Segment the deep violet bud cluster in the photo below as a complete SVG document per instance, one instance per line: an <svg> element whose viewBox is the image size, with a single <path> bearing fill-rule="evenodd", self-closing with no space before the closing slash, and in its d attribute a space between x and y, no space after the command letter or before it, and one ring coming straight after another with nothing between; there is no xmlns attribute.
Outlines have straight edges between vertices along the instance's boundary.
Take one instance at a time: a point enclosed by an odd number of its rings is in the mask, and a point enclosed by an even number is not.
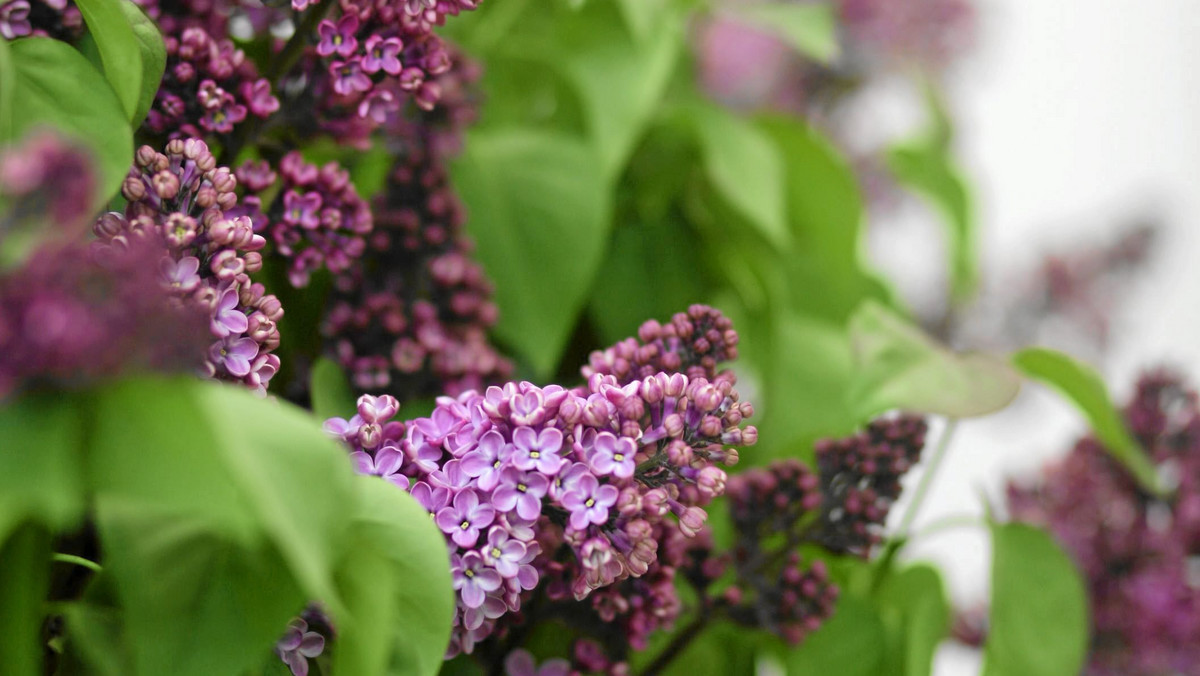
<svg viewBox="0 0 1200 676"><path fill-rule="evenodd" d="M70 41L79 37L84 26L82 15L74 3L69 0L0 0L0 38L10 40L27 36L41 36Z"/></svg>
<svg viewBox="0 0 1200 676"><path fill-rule="evenodd" d="M686 540L701 531L707 516L703 506L723 492L726 475L716 464L737 462L728 438L754 437L753 428L738 429L753 409L738 400L731 376L710 380L676 373L659 373L621 385L611 376L592 374L586 385L572 390L553 385L544 388L522 382L440 398L431 416L401 424L390 421L399 408L394 397L364 395L352 420L330 419L325 430L346 442L359 472L378 475L407 490L423 505L446 536L458 602L450 654L472 652L478 642L507 629L504 619L518 613L535 588L541 588L549 601L581 601L615 583L644 576L657 561L662 544L676 535ZM629 610L612 607L612 617ZM593 604L606 601L597 593Z"/></svg>
<svg viewBox="0 0 1200 676"><path fill-rule="evenodd" d="M723 592L723 600L729 604L728 614L736 623L768 630L796 645L832 615L839 591L831 581L823 560L805 566L796 548L822 527L819 521L823 499L819 477L797 460L777 461L766 468L752 469L730 478L726 488L735 537L730 559L736 581Z"/></svg>
<svg viewBox="0 0 1200 676"><path fill-rule="evenodd" d="M347 170L332 161L320 167L306 162L297 150L283 156L277 173L264 161L248 161L237 169L237 178L250 196L244 200L257 231L265 232L273 245L272 252L287 260L287 279L296 288L307 286L312 273L324 267L334 274L346 273L366 249L366 237L373 229L373 216L367 203L359 196ZM258 195L276 186L277 178L281 180L276 198L264 214L256 210L261 201Z"/></svg>
<svg viewBox="0 0 1200 676"><path fill-rule="evenodd" d="M376 224L361 264L338 278L333 302L322 327L329 350L361 390L372 392L389 391L404 399L447 393L452 396L508 379L512 365L489 343L487 331L497 321L498 311L492 300L492 288L481 266L472 258L472 243L463 232L464 210L451 185L439 150L450 146L447 138L456 128L454 111L447 111L449 131L438 126L417 125L393 131L401 154L390 171L383 191L373 203Z"/></svg>
<svg viewBox="0 0 1200 676"><path fill-rule="evenodd" d="M202 373L208 377L238 382L262 392L281 364L274 352L280 340L277 324L284 314L278 299L249 277L261 268L264 238L254 232L250 217L230 215L237 208L236 179L227 167L219 167L203 141L190 139L169 141L163 154L145 145L136 152L135 164L122 185L122 194L128 202L125 212L102 215L93 228L98 239L94 246L104 257L118 257L134 243L153 242L162 254L157 262L158 283L183 304L196 304L208 314L211 338Z"/></svg>
<svg viewBox="0 0 1200 676"><path fill-rule="evenodd" d="M250 116L265 119L281 107L268 80L260 77L254 64L226 36L210 34L204 27L196 25L181 25L177 32L168 32L164 36L167 53L166 69L154 103L144 123L145 130L169 139L193 137L204 138L212 135L224 140Z"/></svg>
<svg viewBox="0 0 1200 676"><path fill-rule="evenodd" d="M1197 558L1200 554L1200 403L1194 390L1173 374L1157 372L1144 375L1124 412L1127 425L1174 490L1170 497L1160 500L1142 491L1125 469L1091 435L1080 440L1062 461L1046 468L1036 484L1010 484L1007 494L1012 518L1047 527L1070 554L1086 580L1092 619L1091 653L1084 673L1090 676L1156 676L1160 674L1200 675L1200 591L1196 583Z"/></svg>
<svg viewBox="0 0 1200 676"><path fill-rule="evenodd" d="M925 442L927 426L923 418L907 415L873 420L864 431L845 439L819 441L816 446L817 463L823 499L820 529L813 539L834 552L868 556L873 545L879 542L881 531L891 507L901 493L900 479L918 461Z"/></svg>
<svg viewBox="0 0 1200 676"><path fill-rule="evenodd" d="M666 325L654 320L646 321L639 329L637 338L628 338L604 350L593 352L589 357L589 364L582 369L585 377L596 373L615 376L618 382L624 383L660 372L680 372L691 377L703 377L712 379L718 376L717 364L737 359L737 333L733 330L731 321L716 309L702 305L691 305L686 312L676 313Z"/></svg>

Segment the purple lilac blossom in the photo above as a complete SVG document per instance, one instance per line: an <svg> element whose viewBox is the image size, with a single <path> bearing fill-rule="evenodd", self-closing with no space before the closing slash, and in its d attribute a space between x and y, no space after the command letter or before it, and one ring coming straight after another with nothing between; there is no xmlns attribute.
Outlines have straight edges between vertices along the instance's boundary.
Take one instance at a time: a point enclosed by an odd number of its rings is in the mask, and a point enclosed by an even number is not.
<svg viewBox="0 0 1200 676"><path fill-rule="evenodd" d="M308 660L322 654L325 646L325 639L320 633L309 631L308 625L303 619L295 618L290 624L284 635L276 644L274 649L276 654L288 667L294 676L307 676L310 667Z"/></svg>

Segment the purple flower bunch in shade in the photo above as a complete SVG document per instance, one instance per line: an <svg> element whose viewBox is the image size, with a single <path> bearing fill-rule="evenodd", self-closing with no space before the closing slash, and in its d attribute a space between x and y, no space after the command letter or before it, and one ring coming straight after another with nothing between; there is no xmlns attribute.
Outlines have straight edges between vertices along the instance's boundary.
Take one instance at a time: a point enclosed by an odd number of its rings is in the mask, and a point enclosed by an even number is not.
<svg viewBox="0 0 1200 676"><path fill-rule="evenodd" d="M661 373L620 386L613 376L593 374L585 386L571 390L553 385L544 388L523 382L440 398L431 416L399 424L388 420L395 412L394 398L362 396L355 418L328 420L325 429L346 443L360 470L391 471L384 477L399 485L407 476L408 490L428 511L447 539L458 603L450 654L467 653L503 625L502 618L518 612L534 588L542 587L550 602L577 602L619 581L646 576L665 542L693 537L704 529L705 505L724 490L725 474L716 463L735 463L738 453L727 444L747 443L755 437L754 427L739 428L752 409L738 399L731 376L713 380ZM402 455L399 469L387 459Z"/></svg>
<svg viewBox="0 0 1200 676"><path fill-rule="evenodd" d="M332 161L320 167L306 162L297 150L283 156L277 173L266 162L247 162L237 169L237 176L250 196L245 200L257 231L265 232L273 245L273 253L286 259L288 281L298 289L308 285L312 272L324 268L335 274L347 273L366 250L366 238L373 230L373 217L368 203L359 196L347 170ZM281 179L276 197L264 212L256 212L260 204L259 194L275 186L277 177Z"/></svg>
<svg viewBox="0 0 1200 676"><path fill-rule="evenodd" d="M583 370L585 377L595 373L613 375L620 382L624 383L660 372L680 372L692 377L702 377L711 380L718 377L717 367L720 363L736 359L738 338L731 321L718 310L704 305L691 305L686 312L676 313L666 325L654 320L646 321L639 329L637 338L628 338L604 350L593 352Z"/></svg>
<svg viewBox="0 0 1200 676"><path fill-rule="evenodd" d="M832 552L868 556L872 547L879 542L881 531L891 507L901 494L901 477L918 461L925 442L927 425L923 418L910 415L874 419L861 433L844 439L818 441L815 448L822 496L820 529L813 539Z"/></svg>
<svg viewBox="0 0 1200 676"><path fill-rule="evenodd" d="M7 40L28 36L44 36L66 41L73 41L81 35L84 25L82 15L74 3L69 0L0 0L0 38Z"/></svg>
<svg viewBox="0 0 1200 676"><path fill-rule="evenodd" d="M86 242L44 243L22 265L0 276L0 400L23 389L36 386L69 387L87 385L128 370L143 369L180 372L196 369L203 351L204 314L194 308L180 307L158 285L156 267L161 251L136 245L116 259L96 259Z"/></svg>
<svg viewBox="0 0 1200 676"><path fill-rule="evenodd" d="M88 155L51 133L38 133L0 155L0 196L8 202L8 212L0 215L0 241L4 238L7 230L19 222L34 221L52 226L58 235L75 235L88 220L94 200L96 185Z"/></svg>
<svg viewBox="0 0 1200 676"><path fill-rule="evenodd" d="M254 64L223 33L213 34L204 27L180 19L177 31L164 33L167 56L166 69L154 103L143 125L145 130L164 139L214 137L226 141L237 126L245 122L249 115L263 120L279 109L280 105L268 80L260 77Z"/></svg>
<svg viewBox="0 0 1200 676"><path fill-rule="evenodd" d="M375 226L361 264L338 277L333 301L322 327L329 350L350 375L356 386L365 391L390 391L404 399L447 393L451 396L506 380L512 367L491 344L486 333L498 317L491 286L480 265L472 257L472 245L463 232L465 213L450 184L439 148L451 147L448 138L457 128L457 114L396 129L390 138L400 153L381 194L374 201Z"/></svg>
<svg viewBox="0 0 1200 676"><path fill-rule="evenodd" d="M195 139L169 141L163 154L145 145L137 151L134 165L121 187L127 203L125 212L104 214L94 225L97 252L108 259L118 257L134 243L150 242L158 246L160 256L155 265L158 286L168 291L180 304L201 306L209 317L209 344L202 372L208 377L242 383L262 392L281 364L274 353L280 339L277 324L284 312L276 296L267 294L263 285L252 281L251 275L261 269L265 238L255 233L249 216L235 216L237 179L228 168L218 167L205 142Z"/></svg>
<svg viewBox="0 0 1200 676"><path fill-rule="evenodd" d="M1088 589L1092 620L1091 650L1085 673L1091 676L1156 676L1160 674L1200 674L1200 591L1195 583L1197 557L1200 553L1200 399L1178 376L1160 370L1142 377L1124 414L1128 426L1173 489L1171 496L1160 499L1143 491L1121 464L1115 462L1096 439L1090 436L1081 439L1061 461L1046 468L1036 482L1009 484L1008 503L1012 518L1047 527L1077 563Z"/></svg>
<svg viewBox="0 0 1200 676"><path fill-rule="evenodd" d="M546 659L542 664L538 665L533 655L525 650L519 649L511 652L504 658L504 669L505 676L570 676L580 673L572 670L570 661L559 658Z"/></svg>

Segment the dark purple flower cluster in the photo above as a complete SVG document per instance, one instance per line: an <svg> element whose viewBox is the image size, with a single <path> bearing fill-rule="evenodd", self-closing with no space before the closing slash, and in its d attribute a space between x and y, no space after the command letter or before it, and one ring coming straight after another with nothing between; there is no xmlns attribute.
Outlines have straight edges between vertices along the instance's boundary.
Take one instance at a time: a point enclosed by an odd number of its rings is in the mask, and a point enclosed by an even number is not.
<svg viewBox="0 0 1200 676"><path fill-rule="evenodd" d="M679 374L659 373L621 385L614 377L593 373L585 386L571 391L554 385L543 388L522 382L440 398L432 415L402 424L388 421L399 409L395 398L363 396L352 420L330 419L325 428L349 444L358 471L379 475L406 489L425 507L446 535L459 603L450 653L472 652L476 644L504 626L500 618L519 612L530 591L540 586L550 601L580 601L617 582L645 576L675 538L688 539L702 530L707 515L702 507L724 490L726 475L715 463L734 464L738 453L727 445L752 443L754 427L739 428L752 409L738 400L731 375L711 380ZM596 593L592 604L607 604L611 599ZM612 607L610 616L629 613L629 608Z"/></svg>
<svg viewBox="0 0 1200 676"><path fill-rule="evenodd" d="M20 145L0 154L0 197L6 201L7 212L0 215L0 239L4 238L8 231L22 221L50 222L59 235L78 235L76 226L85 224L90 216L95 194L96 184L89 160L85 153L65 143L55 134L41 133L30 137Z"/></svg>
<svg viewBox="0 0 1200 676"><path fill-rule="evenodd" d="M274 245L273 252L287 259L287 278L297 289L306 286L313 272L324 267L336 275L348 272L366 248L366 238L373 230L373 217L367 202L360 197L346 170L333 160L320 167L306 162L298 151L291 151L280 161L278 174L282 179L277 197L264 214L251 214L257 230L266 232ZM267 162L246 162L237 171L237 176L249 193L260 194L275 185L277 176ZM257 206L259 202L256 194L245 203Z"/></svg>
<svg viewBox="0 0 1200 676"><path fill-rule="evenodd" d="M678 313L665 325L653 320L646 321L639 329L637 339L628 338L603 351L595 351L589 357L589 364L582 370L586 378L595 373L615 376L621 384L645 377L658 372L683 373L691 377L717 378L717 364L736 359L738 338L731 321L716 309L702 305L692 305L687 312Z"/></svg>
<svg viewBox="0 0 1200 676"><path fill-rule="evenodd" d="M821 483L817 476L798 460L778 461L767 468L752 469L729 479L727 492L735 539L730 560L736 574L734 584L724 590L723 599L729 605L727 613L737 623L769 630L796 645L832 615L839 591L831 581L824 563L818 560L805 567L795 548L811 533L820 530L819 516L823 500Z"/></svg>
<svg viewBox="0 0 1200 676"><path fill-rule="evenodd" d="M1196 584L1196 563L1200 550L1200 399L1177 376L1157 371L1140 379L1132 403L1125 409L1126 422L1174 490L1170 498L1158 499L1142 491L1130 475L1091 436L1081 439L1062 461L1046 469L1036 485L1009 484L1008 495L1012 517L1047 527L1070 554L1086 579L1092 614L1091 654L1085 673L1091 676L1155 676L1162 674L1200 675L1200 591Z"/></svg>
<svg viewBox="0 0 1200 676"><path fill-rule="evenodd" d="M79 37L83 29L82 14L71 0L2 0L0 4L0 38L8 40L26 36L46 36L61 40L72 41Z"/></svg>
<svg viewBox="0 0 1200 676"><path fill-rule="evenodd" d="M136 242L157 243L161 256L157 264L159 284L182 302L202 306L208 314L211 339L203 372L209 377L239 382L262 392L279 367L279 358L272 353L280 342L276 323L284 314L278 299L249 277L263 265L260 250L266 243L262 236L255 234L250 217L230 215L237 206L236 179L227 167L219 167L203 140L169 141L163 154L145 145L137 151L135 164L122 185L122 194L128 203L124 214L110 212L99 219L93 228L99 239L95 246L105 258L117 257Z"/></svg>
<svg viewBox="0 0 1200 676"><path fill-rule="evenodd" d="M927 426L921 417L905 415L872 421L863 432L845 439L819 441L815 447L823 501L820 530L813 538L832 552L868 556L872 546L880 541L880 533L891 506L899 496L901 489L900 478L918 461L925 442Z"/></svg>
<svg viewBox="0 0 1200 676"><path fill-rule="evenodd" d="M19 267L0 277L0 400L18 390L45 385L78 386L134 368L184 372L197 367L204 342L197 340L204 323L202 314L174 303L158 284L156 265L161 252L135 246L124 256L113 259L97 259L84 243L43 246Z"/></svg>
<svg viewBox="0 0 1200 676"><path fill-rule="evenodd" d="M471 257L471 241L463 234L464 211L451 186L442 160L425 145L430 137L414 130L399 162L390 171L385 190L374 202L375 226L363 264L337 280L338 291L322 328L332 353L362 391L390 391L405 399L444 392L453 395L507 379L512 367L488 341L487 331L498 319L491 286L482 269Z"/></svg>
<svg viewBox="0 0 1200 676"><path fill-rule="evenodd" d="M202 138L214 135L221 139L228 139L230 133L250 115L264 120L281 107L267 79L259 77L257 68L231 40L221 35L210 34L206 29L196 25L182 25L177 33L165 33L164 38L168 55L166 69L153 106L144 123L145 130L169 139L193 137Z"/></svg>

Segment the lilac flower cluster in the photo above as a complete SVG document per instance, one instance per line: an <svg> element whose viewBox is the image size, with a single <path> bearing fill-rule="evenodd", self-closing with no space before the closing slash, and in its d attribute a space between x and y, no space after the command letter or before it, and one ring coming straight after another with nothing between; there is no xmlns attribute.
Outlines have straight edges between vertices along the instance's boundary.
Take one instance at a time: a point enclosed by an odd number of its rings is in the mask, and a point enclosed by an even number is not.
<svg viewBox="0 0 1200 676"><path fill-rule="evenodd" d="M1081 439L1064 459L1044 471L1038 483L1027 485L1009 484L1008 504L1013 517L1049 528L1079 566L1088 587L1092 619L1091 653L1084 673L1090 676L1154 676L1162 674L1200 675L1200 592L1195 583L1196 561L1200 551L1200 398L1175 375L1157 371L1142 378L1125 413L1126 423L1175 490L1169 498L1158 499L1142 491L1129 474L1091 436Z"/></svg>
<svg viewBox="0 0 1200 676"><path fill-rule="evenodd" d="M159 246L159 284L181 302L200 306L208 313L211 339L203 371L208 377L238 382L262 392L281 364L274 352L280 341L277 324L284 312L276 296L266 294L262 284L253 282L249 276L261 268L264 238L254 233L250 217L230 215L237 206L236 179L227 167L219 167L203 140L169 141L163 154L145 145L136 152L135 164L121 187L128 204L124 213L108 213L95 222L96 248L104 257L117 257L135 242L151 242Z"/></svg>
<svg viewBox="0 0 1200 676"><path fill-rule="evenodd" d="M79 37L83 29L82 14L71 0L1 0L0 5L0 38L10 40L27 36L44 36L67 41L73 41Z"/></svg>
<svg viewBox="0 0 1200 676"><path fill-rule="evenodd" d="M171 139L192 137L203 138L213 135L224 140L251 115L263 120L279 109L280 103L267 79L259 77L256 67L230 39L209 33L204 27L182 23L177 33L166 33L164 37L167 53L166 69L153 106L143 126L150 132Z"/></svg>
<svg viewBox="0 0 1200 676"><path fill-rule="evenodd" d="M362 264L338 279L338 290L322 329L332 353L362 391L392 391L403 399L447 393L453 396L470 389L479 389L507 378L512 366L490 343L486 333L499 316L491 298L492 288L480 265L471 258L472 245L463 232L464 211L451 186L442 159L428 146L437 135L423 133L416 127L405 134L404 152L389 174L384 192L374 201L375 228Z"/></svg>
<svg viewBox="0 0 1200 676"><path fill-rule="evenodd" d="M824 563L820 559L805 567L795 548L814 530L819 531L818 517L823 500L819 478L798 460L773 462L768 468L753 469L730 478L726 491L736 539L731 556L736 582L724 591L723 598L729 605L728 614L735 622L772 631L794 645L799 643L832 615L839 591L831 581ZM765 544L780 535L785 536L782 545L776 543L768 549Z"/></svg>
<svg viewBox="0 0 1200 676"><path fill-rule="evenodd" d="M582 370L586 378L596 373L614 376L622 384L660 372L681 372L691 377L718 378L717 364L737 359L737 333L733 330L731 321L716 309L702 305L693 305L685 312L678 313L665 325L653 320L645 322L639 329L637 339L628 338L603 351L595 351L589 357L589 364Z"/></svg>
<svg viewBox="0 0 1200 676"><path fill-rule="evenodd" d="M582 600L616 582L645 576L658 559L663 545L676 536L686 539L700 533L707 515L702 506L723 492L727 475L715 463L734 464L738 453L727 445L753 443L754 427L739 428L753 408L739 401L730 375L712 380L675 373L659 373L621 385L614 377L596 373L582 387L570 390L554 385L543 388L522 382L440 398L432 415L402 424L390 421L399 408L393 396L362 396L354 419L329 419L325 429L346 442L359 472L381 476L411 492L446 535L459 602L450 654L473 652L476 644L504 627L500 619L521 610L523 599L540 586L550 601ZM606 603L599 594L592 603Z"/></svg>
<svg viewBox="0 0 1200 676"><path fill-rule="evenodd" d="M251 218L256 221L256 230L267 232L274 247L273 252L287 259L287 278L297 288L306 287L314 270L325 268L335 274L347 273L366 249L366 238L373 230L373 217L367 202L360 198L348 172L333 160L320 167L306 162L298 151L291 151L279 163L278 177L282 178L278 195L265 214L252 213ZM275 185L278 176L265 161L244 163L237 171L237 178L252 195L245 202L253 207L260 204L258 195Z"/></svg>
<svg viewBox="0 0 1200 676"><path fill-rule="evenodd" d="M300 616L294 618L289 622L286 630L274 646L274 653L289 669L293 676L307 676L311 666L309 660L317 658L324 653L328 642L336 638L336 632L330 619L320 604L312 603L307 606Z"/></svg>
<svg viewBox="0 0 1200 676"><path fill-rule="evenodd" d="M839 440L821 440L815 445L822 497L821 529L813 538L831 551L866 557L880 538L880 532L891 506L899 496L901 490L900 479L918 461L925 442L927 426L923 418L907 415L873 420L864 431L854 436Z"/></svg>
<svg viewBox="0 0 1200 676"><path fill-rule="evenodd" d="M85 223L91 214L89 210L93 204L96 185L88 157L81 151L65 143L55 134L41 133L30 137L20 145L0 154L0 197L7 201L7 213L0 215L0 240L4 237L7 231L21 221L49 221L60 234L75 234L75 226Z"/></svg>

